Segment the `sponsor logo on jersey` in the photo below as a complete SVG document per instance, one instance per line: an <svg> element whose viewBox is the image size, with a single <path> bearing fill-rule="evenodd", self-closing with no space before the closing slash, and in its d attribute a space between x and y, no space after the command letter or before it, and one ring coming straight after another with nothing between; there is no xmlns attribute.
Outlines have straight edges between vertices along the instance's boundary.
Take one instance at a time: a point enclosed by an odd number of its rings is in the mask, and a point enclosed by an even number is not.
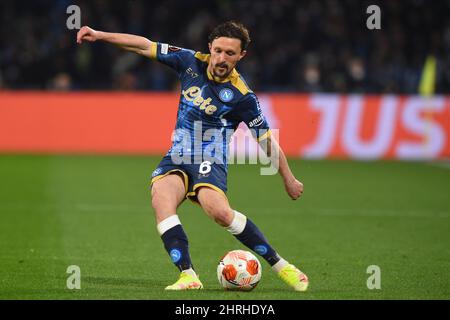
<svg viewBox="0 0 450 320"><path fill-rule="evenodd" d="M254 119L248 124L250 128L257 127L261 125L264 121L264 117L261 113L257 118Z"/></svg>
<svg viewBox="0 0 450 320"><path fill-rule="evenodd" d="M213 99L209 97L205 99L205 98L202 97L202 91L199 87L195 86L194 86L182 91L182 94L187 101L191 102L196 106L198 106L200 110L204 110L206 114L210 115L215 114L213 113L217 111L217 106L210 104L212 100Z"/></svg>
<svg viewBox="0 0 450 320"><path fill-rule="evenodd" d="M219 92L219 96L222 101L225 102L229 102L233 99L234 95L233 91L231 89L225 88Z"/></svg>
<svg viewBox="0 0 450 320"><path fill-rule="evenodd" d="M187 70L186 68L186 73L190 75L191 75L192 78L197 78L199 76L198 73L194 72L192 68L188 68Z"/></svg>

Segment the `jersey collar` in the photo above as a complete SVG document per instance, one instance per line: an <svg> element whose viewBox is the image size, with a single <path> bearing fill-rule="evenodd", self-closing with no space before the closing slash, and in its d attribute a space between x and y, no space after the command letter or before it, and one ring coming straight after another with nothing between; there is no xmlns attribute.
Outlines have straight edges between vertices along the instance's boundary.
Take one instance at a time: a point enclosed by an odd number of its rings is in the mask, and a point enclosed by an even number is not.
<svg viewBox="0 0 450 320"><path fill-rule="evenodd" d="M220 83L225 83L230 81L232 82L239 77L239 73L237 72L235 68L234 68L227 77L228 78L222 79L220 79L211 74L207 68L206 72L209 80Z"/></svg>

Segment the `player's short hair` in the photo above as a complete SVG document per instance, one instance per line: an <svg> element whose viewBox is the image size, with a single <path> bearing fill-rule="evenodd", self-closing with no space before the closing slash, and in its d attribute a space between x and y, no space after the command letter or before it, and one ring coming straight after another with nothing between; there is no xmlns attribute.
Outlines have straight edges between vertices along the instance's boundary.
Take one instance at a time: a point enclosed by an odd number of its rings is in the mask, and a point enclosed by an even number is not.
<svg viewBox="0 0 450 320"><path fill-rule="evenodd" d="M246 50L248 46L251 41L248 29L242 24L238 22L234 21L228 21L215 27L208 37L209 42L212 43L214 39L221 37L225 37L234 38L241 40L241 49L242 51Z"/></svg>

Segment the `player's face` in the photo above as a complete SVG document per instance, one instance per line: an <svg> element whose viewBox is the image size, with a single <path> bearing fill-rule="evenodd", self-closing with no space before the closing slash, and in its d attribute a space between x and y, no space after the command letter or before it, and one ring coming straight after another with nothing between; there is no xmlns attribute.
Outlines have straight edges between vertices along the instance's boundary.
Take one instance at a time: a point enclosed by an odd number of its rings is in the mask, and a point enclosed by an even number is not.
<svg viewBox="0 0 450 320"><path fill-rule="evenodd" d="M240 39L224 37L220 37L215 39L214 39L212 43L209 43L209 47L211 55L209 67L209 71L216 77L222 79L226 78L231 72L236 65L238 61L242 59L245 55L247 51L241 51L241 41Z"/></svg>

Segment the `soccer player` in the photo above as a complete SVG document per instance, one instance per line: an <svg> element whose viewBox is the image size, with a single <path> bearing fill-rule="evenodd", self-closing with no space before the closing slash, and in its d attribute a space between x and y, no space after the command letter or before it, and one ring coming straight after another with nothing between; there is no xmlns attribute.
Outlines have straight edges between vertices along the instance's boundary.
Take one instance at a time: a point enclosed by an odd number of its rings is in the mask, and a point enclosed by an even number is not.
<svg viewBox="0 0 450 320"><path fill-rule="evenodd" d="M272 138L269 126L259 106L258 99L235 68L237 64L246 54L250 39L248 30L240 23L229 21L217 26L209 36L209 55L149 40L143 37L128 34L101 32L85 26L80 29L77 35L77 41L80 45L84 41L93 42L98 40L117 45L124 49L163 63L176 71L181 83L181 92L175 132L172 146L152 175L151 186L152 204L156 217L157 228L166 249L173 262L180 271L180 277L174 284L167 286L166 290L202 289L203 285L194 269L189 252L188 240L177 213L178 206L187 198L199 204L210 218L227 230L243 244L264 258L285 283L297 291L305 291L308 286L308 278L304 273L281 257L269 243L257 226L244 214L231 208L226 195L227 187L227 155L229 137L226 133L228 129L236 129L240 122L245 122L254 136L268 156L276 155L275 162L289 196L296 201L303 193L303 184L295 178L289 167L287 160L277 141ZM204 135L209 129L223 136L225 143L217 148L220 138L214 133L214 139L203 139ZM213 150L205 162L204 154L207 150Z"/></svg>

